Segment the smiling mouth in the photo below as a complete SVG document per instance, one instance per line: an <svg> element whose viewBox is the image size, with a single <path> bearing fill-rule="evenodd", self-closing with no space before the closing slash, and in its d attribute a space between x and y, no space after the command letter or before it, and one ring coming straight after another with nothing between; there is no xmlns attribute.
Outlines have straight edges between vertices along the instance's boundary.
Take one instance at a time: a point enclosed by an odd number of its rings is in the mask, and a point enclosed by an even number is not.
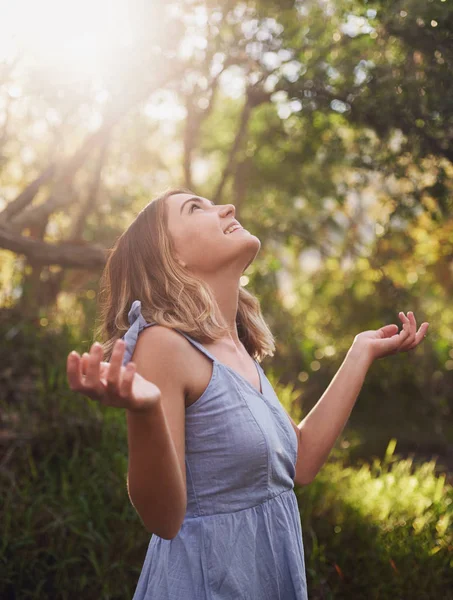
<svg viewBox="0 0 453 600"><path fill-rule="evenodd" d="M231 235L231 234L236 232L237 231L244 230L244 229L241 225L240 227L236 227L234 230L229 233L224 233L224 235Z"/></svg>

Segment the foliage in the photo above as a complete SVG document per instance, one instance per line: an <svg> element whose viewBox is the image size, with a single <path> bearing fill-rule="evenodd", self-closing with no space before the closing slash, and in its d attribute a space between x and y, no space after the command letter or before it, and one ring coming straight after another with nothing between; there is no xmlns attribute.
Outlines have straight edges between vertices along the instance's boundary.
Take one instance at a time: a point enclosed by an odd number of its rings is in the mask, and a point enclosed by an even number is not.
<svg viewBox="0 0 453 600"><path fill-rule="evenodd" d="M435 475L435 460L414 466L411 459L401 459L393 455L397 439L391 439L384 458L360 465L345 467L342 459L328 461L312 484L297 489L307 558L306 566L310 579L309 598L416 598L420 600L438 598L453 598L453 533L453 487L445 483L445 475Z"/></svg>
<svg viewBox="0 0 453 600"><path fill-rule="evenodd" d="M69 390L65 378L65 357L69 347L80 342L75 335L37 336L19 327L13 341L1 350L2 367L0 447L4 450L0 472L0 495L3 500L0 509L0 597L6 599L85 598L110 599L132 597L150 538L129 500L126 485L127 459L127 429L123 411L104 407ZM396 441L391 439L384 460L374 459L371 465L350 460L348 433L339 440L332 455L311 485L296 488L300 506L310 598L346 598L366 596L372 598L447 598L451 588L452 510L453 492L444 475L435 473L433 460L414 469L410 460L399 460L393 454ZM279 383L270 369L269 376L283 405L297 421L301 415L291 409L296 395L292 386ZM1 332L4 340L11 327L3 323Z"/></svg>

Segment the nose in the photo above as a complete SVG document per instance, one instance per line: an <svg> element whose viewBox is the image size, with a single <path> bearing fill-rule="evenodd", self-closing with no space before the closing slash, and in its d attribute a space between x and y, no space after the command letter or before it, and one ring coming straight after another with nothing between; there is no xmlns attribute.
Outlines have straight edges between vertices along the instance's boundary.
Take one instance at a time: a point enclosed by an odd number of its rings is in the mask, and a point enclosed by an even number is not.
<svg viewBox="0 0 453 600"><path fill-rule="evenodd" d="M222 207L221 213L223 216L227 216L228 215L232 212L233 216L235 215L235 206L232 204L227 204Z"/></svg>

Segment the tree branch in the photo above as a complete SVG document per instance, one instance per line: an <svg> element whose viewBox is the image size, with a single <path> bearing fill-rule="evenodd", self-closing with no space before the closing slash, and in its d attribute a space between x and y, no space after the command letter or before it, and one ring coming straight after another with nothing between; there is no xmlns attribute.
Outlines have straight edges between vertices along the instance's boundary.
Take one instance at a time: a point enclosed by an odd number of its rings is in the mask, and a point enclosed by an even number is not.
<svg viewBox="0 0 453 600"><path fill-rule="evenodd" d="M102 247L96 244L88 244L87 242L75 243L64 242L57 244L51 244L25 236L18 235L7 228L0 226L0 247L31 258L34 262L43 265L60 265L64 267L78 268L92 270L97 270L101 268L105 265L106 258L105 251Z"/></svg>
<svg viewBox="0 0 453 600"><path fill-rule="evenodd" d="M8 203L4 210L0 212L0 225L5 225L18 214L26 208L33 200L42 185L48 182L54 175L56 168L56 163L52 163L34 180L12 201Z"/></svg>

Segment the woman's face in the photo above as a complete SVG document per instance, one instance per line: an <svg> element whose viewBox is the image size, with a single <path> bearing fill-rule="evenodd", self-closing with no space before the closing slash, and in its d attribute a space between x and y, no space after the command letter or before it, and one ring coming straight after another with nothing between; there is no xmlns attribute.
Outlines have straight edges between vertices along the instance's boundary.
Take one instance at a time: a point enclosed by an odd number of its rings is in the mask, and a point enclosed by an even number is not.
<svg viewBox="0 0 453 600"><path fill-rule="evenodd" d="M205 198L186 193L176 193L166 199L168 210L168 227L176 249L177 257L180 263L184 263L189 270L198 276L216 274L223 269L230 269L233 274L236 270L239 275L249 266L256 256L261 246L261 240L244 229L238 229L226 235L225 231L235 220L235 208L233 204L217 205Z"/></svg>

